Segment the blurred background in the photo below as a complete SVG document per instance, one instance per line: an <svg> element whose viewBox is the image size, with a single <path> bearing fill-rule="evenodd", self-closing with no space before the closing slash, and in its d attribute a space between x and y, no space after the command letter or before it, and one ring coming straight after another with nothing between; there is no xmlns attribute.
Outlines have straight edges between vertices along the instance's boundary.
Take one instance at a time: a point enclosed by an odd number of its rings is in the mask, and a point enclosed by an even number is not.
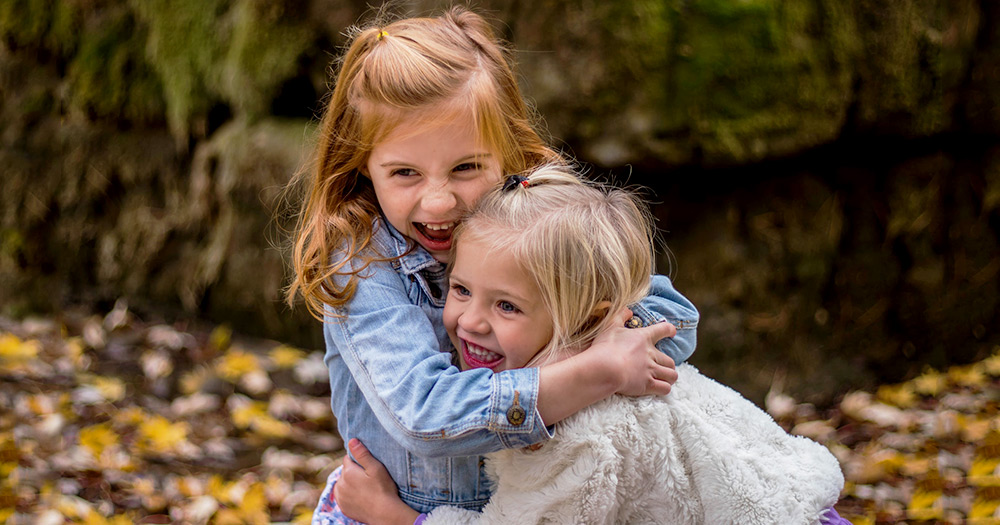
<svg viewBox="0 0 1000 525"><path fill-rule="evenodd" d="M925 370L982 359L999 343L1000 309L1000 4L991 0L719 0L550 1L490 0L474 4L513 45L524 91L533 102L553 143L590 165L594 174L650 187L665 247L660 267L700 309L699 348L691 362L758 401L775 382L801 399L824 403L845 390L912 378ZM292 175L305 166L346 28L374 13L366 0L3 0L0 14L0 314L17 319L82 306L107 313L120 298L145 318L223 323L242 333L320 350L320 327L301 306L290 310L280 298L288 277L285 247L293 209L281 193ZM436 14L445 2L396 2L399 15Z"/></svg>

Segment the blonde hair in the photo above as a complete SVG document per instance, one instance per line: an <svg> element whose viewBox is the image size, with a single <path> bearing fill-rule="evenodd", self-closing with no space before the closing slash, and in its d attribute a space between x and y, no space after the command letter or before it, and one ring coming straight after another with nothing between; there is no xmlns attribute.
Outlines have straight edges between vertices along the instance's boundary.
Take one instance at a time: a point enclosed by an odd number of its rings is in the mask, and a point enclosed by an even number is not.
<svg viewBox="0 0 1000 525"><path fill-rule="evenodd" d="M653 266L653 231L651 214L633 192L583 180L564 165L548 165L527 175L527 186L509 183L485 195L455 233L455 245L469 239L487 243L490 249L511 253L540 290L543 303L553 318L553 338L527 365L539 365L563 352L585 349L597 336L618 321L617 312L647 295Z"/></svg>
<svg viewBox="0 0 1000 525"><path fill-rule="evenodd" d="M544 163L559 161L559 154L547 146L532 126L532 115L520 92L508 53L483 17L456 6L437 18L413 18L353 30L353 38L341 62L334 87L326 107L315 152L315 165L311 173L303 174L306 194L295 229L292 260L294 276L285 296L290 305L297 294L301 294L310 313L321 319L325 305L340 308L352 298L360 275L372 261L387 259L371 251L372 223L381 212L371 184L361 173L375 144L388 135L400 121L431 125L464 112L471 113L481 140L499 154L503 172L519 172Z"/></svg>

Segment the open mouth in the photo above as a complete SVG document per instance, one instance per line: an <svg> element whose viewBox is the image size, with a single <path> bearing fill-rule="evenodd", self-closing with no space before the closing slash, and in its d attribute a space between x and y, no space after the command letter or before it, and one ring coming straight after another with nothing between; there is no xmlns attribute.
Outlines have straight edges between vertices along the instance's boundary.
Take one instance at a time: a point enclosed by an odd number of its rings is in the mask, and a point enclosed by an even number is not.
<svg viewBox="0 0 1000 525"><path fill-rule="evenodd" d="M413 222L413 226L421 238L417 240L426 248L431 251L443 251L450 250L453 232L457 223L453 222L443 223L427 223Z"/></svg>
<svg viewBox="0 0 1000 525"><path fill-rule="evenodd" d="M486 368L495 369L504 359L503 355L493 352L485 348L465 340L461 338L462 348L462 356L466 364L471 368Z"/></svg>

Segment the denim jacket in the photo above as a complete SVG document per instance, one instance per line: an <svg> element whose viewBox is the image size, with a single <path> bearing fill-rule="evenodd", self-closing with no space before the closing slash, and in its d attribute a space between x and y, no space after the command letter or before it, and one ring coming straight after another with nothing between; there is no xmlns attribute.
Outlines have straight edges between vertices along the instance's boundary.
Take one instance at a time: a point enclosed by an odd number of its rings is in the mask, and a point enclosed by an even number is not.
<svg viewBox="0 0 1000 525"><path fill-rule="evenodd" d="M486 368L461 372L452 363L451 345L441 319L448 288L445 267L422 248L411 249L407 239L383 219L375 222L372 246L381 257L399 257L387 262L374 262L361 272L355 294L346 306L328 314L323 327L326 346L325 362L329 371L333 410L342 439L359 438L392 475L406 504L423 513L444 504L478 511L492 495L480 455L501 449L524 447L552 437L536 409L539 375L537 368L525 368L494 373ZM667 277L653 276L651 295L631 309L647 325L665 319L677 325L677 335L656 345L680 364L694 352L698 314L692 303L675 291Z"/></svg>

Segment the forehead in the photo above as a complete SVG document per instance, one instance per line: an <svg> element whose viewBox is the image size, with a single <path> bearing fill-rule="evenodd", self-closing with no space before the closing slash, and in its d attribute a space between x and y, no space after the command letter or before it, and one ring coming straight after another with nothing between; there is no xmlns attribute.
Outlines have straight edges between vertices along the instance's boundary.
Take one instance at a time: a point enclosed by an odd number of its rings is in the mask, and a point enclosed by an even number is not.
<svg viewBox="0 0 1000 525"><path fill-rule="evenodd" d="M485 131L477 113L467 105L450 101L425 107L413 108L398 108L380 104L370 105L368 111L371 134L373 144L389 141L405 141L417 137L430 131L441 131L450 128L454 129L454 134L465 138L472 137L476 146L494 151L500 151L499 145L492 143L488 138L491 134Z"/></svg>
<svg viewBox="0 0 1000 525"><path fill-rule="evenodd" d="M481 292L511 295L523 300L534 301L538 300L541 294L533 278L518 261L511 251L496 246L484 236L472 235L459 239L451 269L452 277L461 281L468 287L478 287Z"/></svg>

